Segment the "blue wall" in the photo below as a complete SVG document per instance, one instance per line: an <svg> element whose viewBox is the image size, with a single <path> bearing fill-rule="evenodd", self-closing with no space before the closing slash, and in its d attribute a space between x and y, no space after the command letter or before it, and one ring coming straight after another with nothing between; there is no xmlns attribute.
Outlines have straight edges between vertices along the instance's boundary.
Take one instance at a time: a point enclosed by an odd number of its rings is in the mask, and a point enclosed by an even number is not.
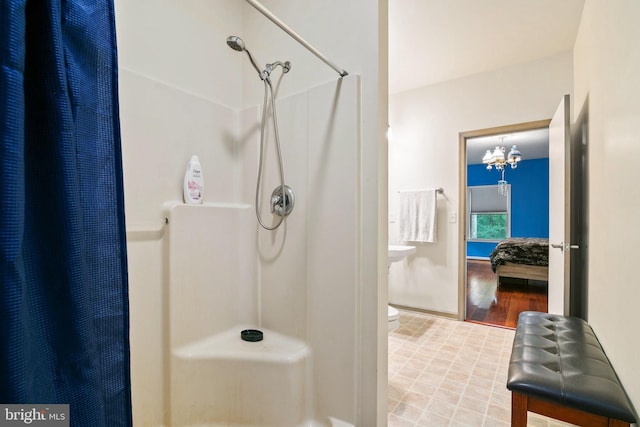
<svg viewBox="0 0 640 427"><path fill-rule="evenodd" d="M548 238L549 222L548 212L549 204L549 165L548 158L521 161L516 170L508 168L505 173L505 179L511 186L511 237L535 237ZM486 185L496 185L501 173L495 170L488 171L485 165L467 165L467 186ZM482 257L488 257L497 243L481 242L467 242L467 256Z"/></svg>

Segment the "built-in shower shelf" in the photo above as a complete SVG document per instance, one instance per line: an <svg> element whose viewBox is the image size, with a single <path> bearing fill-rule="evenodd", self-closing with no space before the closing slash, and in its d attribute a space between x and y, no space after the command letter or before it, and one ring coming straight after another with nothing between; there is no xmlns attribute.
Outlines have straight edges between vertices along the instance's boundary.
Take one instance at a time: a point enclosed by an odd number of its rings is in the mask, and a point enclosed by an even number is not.
<svg viewBox="0 0 640 427"><path fill-rule="evenodd" d="M240 325L225 331L185 345L174 350L174 355L183 359L225 359L243 361L256 361L276 363L295 363L309 356L309 346L303 341L274 332L267 329L244 325ZM248 342L241 339L241 331L247 329L260 329L263 333L263 340L256 342Z"/></svg>
<svg viewBox="0 0 640 427"><path fill-rule="evenodd" d="M172 352L171 370L172 374L171 395L172 425L247 426L300 426L312 415L311 399L311 352L307 344L302 341L262 328L263 340L258 342L243 341L240 335L242 330L256 328L246 325L240 325L176 348Z"/></svg>

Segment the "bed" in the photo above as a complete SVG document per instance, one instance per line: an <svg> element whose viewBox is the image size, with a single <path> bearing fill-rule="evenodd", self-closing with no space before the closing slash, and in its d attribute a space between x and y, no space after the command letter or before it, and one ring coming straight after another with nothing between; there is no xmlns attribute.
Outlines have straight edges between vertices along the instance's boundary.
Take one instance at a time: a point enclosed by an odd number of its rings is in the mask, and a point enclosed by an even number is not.
<svg viewBox="0 0 640 427"><path fill-rule="evenodd" d="M513 278L543 281L548 282L548 239L538 238L510 238L502 241L497 245L490 255L491 265L493 271L497 277L497 285L499 286L502 278Z"/></svg>

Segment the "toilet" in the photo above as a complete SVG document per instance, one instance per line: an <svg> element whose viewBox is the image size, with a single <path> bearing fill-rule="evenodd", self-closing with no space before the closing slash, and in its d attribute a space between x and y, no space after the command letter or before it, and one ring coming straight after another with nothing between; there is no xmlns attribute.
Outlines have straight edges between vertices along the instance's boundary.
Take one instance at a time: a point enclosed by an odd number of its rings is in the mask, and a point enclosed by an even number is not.
<svg viewBox="0 0 640 427"><path fill-rule="evenodd" d="M395 308L389 305L388 308L388 332L390 333L398 329L400 325L399 315L400 315L399 311Z"/></svg>
<svg viewBox="0 0 640 427"><path fill-rule="evenodd" d="M388 245L388 269L390 269L392 263L401 261L408 256L416 253L416 246L396 245ZM399 328L400 324L399 315L399 311L395 308L389 305L388 308L388 332L390 333Z"/></svg>

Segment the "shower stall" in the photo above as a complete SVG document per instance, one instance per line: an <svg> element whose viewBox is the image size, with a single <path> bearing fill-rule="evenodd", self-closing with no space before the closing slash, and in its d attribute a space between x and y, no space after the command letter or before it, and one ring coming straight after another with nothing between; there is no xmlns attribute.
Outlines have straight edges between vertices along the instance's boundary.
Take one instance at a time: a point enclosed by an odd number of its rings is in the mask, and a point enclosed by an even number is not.
<svg viewBox="0 0 640 427"><path fill-rule="evenodd" d="M145 425L267 427L348 426L356 423L360 397L362 344L360 244L361 134L361 78L356 75L337 75L323 83L277 97L273 105L269 102L234 108L149 75L142 66L129 66L120 69L120 82L130 275L132 370L134 423ZM205 179L204 205L184 205L180 199L180 184L186 160L193 154L199 155ZM224 48L215 59L252 70L252 78L243 80L237 71L238 87L261 86L248 59L229 49L223 42L234 29L214 34ZM288 195L281 192L283 182L295 190L295 209L285 218L272 214L271 189L287 203ZM300 52L291 59L291 71L272 83L281 90L296 71ZM262 341L242 340L244 330L261 330ZM257 209L270 226L282 221L280 226L265 231L253 212ZM275 148L274 105L277 109L279 150ZM256 198L259 165L263 163L260 180L264 197ZM254 44L245 34L246 46L239 45L239 38L231 40L242 51ZM286 182L280 177L278 151L286 171ZM260 49L250 52L262 58Z"/></svg>
<svg viewBox="0 0 640 427"><path fill-rule="evenodd" d="M296 209L277 229L266 231L259 227L251 204L206 202L202 207L170 202L164 207L168 221L168 295L170 379L168 385L172 425L253 426L292 427L332 425L351 418L354 395L341 396L339 401L330 401L353 385L343 380L355 374L356 330L356 245L355 222L335 228L335 215L357 218L357 203L353 190L357 182L357 76L329 84L280 100L283 160L288 166L288 178L293 188L300 189ZM255 145L247 145L246 174L253 175L258 154ZM277 170L267 164L263 170L265 183L280 185ZM246 330L262 331L264 339L256 342L243 340L241 333ZM255 107L246 112L249 117L261 116ZM254 119L246 122L246 129L258 128ZM328 121L309 119L324 115ZM322 389L332 391L323 396Z"/></svg>

